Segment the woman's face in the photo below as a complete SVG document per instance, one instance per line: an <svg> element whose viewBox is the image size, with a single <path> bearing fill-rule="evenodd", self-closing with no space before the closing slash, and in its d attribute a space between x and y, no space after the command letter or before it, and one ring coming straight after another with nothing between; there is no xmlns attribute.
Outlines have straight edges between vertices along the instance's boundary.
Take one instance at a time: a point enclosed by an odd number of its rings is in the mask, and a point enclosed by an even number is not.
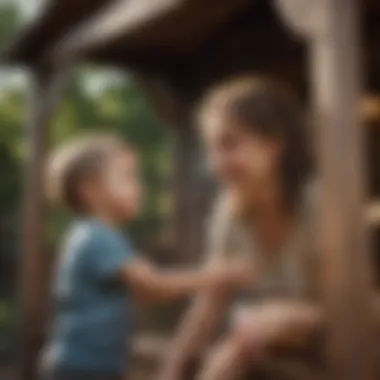
<svg viewBox="0 0 380 380"><path fill-rule="evenodd" d="M265 183L277 174L278 163L282 150L282 144L278 139L263 137L249 130L249 128L235 123L230 123L225 120L203 128L203 135L207 147L212 168L219 180L228 188L237 191L238 193L253 194L261 185Z"/></svg>

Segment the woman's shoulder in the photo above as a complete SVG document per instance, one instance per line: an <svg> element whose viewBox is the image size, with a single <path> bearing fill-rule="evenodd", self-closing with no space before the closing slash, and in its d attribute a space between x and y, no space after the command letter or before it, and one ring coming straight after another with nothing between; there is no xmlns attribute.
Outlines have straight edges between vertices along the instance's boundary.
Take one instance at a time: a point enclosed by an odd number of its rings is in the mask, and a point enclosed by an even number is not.
<svg viewBox="0 0 380 380"><path fill-rule="evenodd" d="M211 214L211 216L208 221L207 232L207 254L216 261L222 258L226 258L236 254L245 254L247 250L245 235L245 231L239 219L234 211L233 205L226 193L221 193L215 200Z"/></svg>
<svg viewBox="0 0 380 380"><path fill-rule="evenodd" d="M229 229L234 222L235 217L234 216L232 205L229 196L225 192L221 192L216 197L211 209L210 216L208 219L208 230L215 230L222 229L224 230Z"/></svg>
<svg viewBox="0 0 380 380"><path fill-rule="evenodd" d="M223 251L225 251L232 222L232 217L229 208L228 196L223 192L218 194L215 198L210 211L209 216L206 221L206 255L212 255L214 259L216 255L220 257Z"/></svg>

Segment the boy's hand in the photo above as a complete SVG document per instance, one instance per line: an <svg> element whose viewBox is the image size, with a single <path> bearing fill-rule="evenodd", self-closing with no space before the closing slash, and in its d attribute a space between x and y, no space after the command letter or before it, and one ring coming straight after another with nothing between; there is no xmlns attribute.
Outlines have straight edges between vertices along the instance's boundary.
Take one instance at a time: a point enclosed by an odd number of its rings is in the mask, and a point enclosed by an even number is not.
<svg viewBox="0 0 380 380"><path fill-rule="evenodd" d="M252 261L247 259L241 259L231 263L231 279L232 283L237 284L235 285L242 286L251 285L255 279L257 275L257 271L256 267Z"/></svg>
<svg viewBox="0 0 380 380"><path fill-rule="evenodd" d="M176 368L168 366L170 367L166 368L165 368L158 373L157 380L182 380L183 376L182 377L181 371L177 370Z"/></svg>
<svg viewBox="0 0 380 380"><path fill-rule="evenodd" d="M252 284L256 277L257 271L251 260L244 259L227 260L220 268L220 280L221 284L231 285L241 287L245 287Z"/></svg>

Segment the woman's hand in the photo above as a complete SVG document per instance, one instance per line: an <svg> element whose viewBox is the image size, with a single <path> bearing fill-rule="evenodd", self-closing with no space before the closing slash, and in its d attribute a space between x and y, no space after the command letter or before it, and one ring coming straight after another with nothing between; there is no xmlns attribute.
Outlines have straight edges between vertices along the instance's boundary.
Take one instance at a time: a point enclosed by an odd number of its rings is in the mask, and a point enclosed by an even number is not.
<svg viewBox="0 0 380 380"><path fill-rule="evenodd" d="M249 340L254 341L262 347L298 347L305 343L309 337L311 333L319 327L321 322L320 313L317 307L304 303L280 301L276 302L271 302L258 306L248 307L244 307L236 311L233 322L235 327Z"/></svg>

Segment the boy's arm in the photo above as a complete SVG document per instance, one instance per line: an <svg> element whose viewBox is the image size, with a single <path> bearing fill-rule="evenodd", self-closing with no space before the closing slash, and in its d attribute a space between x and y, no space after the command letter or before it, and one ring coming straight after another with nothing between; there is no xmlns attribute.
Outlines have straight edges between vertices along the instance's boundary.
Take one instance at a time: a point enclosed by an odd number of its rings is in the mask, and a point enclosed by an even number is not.
<svg viewBox="0 0 380 380"><path fill-rule="evenodd" d="M244 261L237 261L231 265L197 270L180 270L164 271L158 270L147 262L137 259L132 262L124 266L120 272L120 276L123 282L130 286L137 295L150 300L156 300L160 301L167 300L174 300L192 295L199 291L205 291L224 286L234 286L243 285L252 278L252 271L249 265Z"/></svg>

